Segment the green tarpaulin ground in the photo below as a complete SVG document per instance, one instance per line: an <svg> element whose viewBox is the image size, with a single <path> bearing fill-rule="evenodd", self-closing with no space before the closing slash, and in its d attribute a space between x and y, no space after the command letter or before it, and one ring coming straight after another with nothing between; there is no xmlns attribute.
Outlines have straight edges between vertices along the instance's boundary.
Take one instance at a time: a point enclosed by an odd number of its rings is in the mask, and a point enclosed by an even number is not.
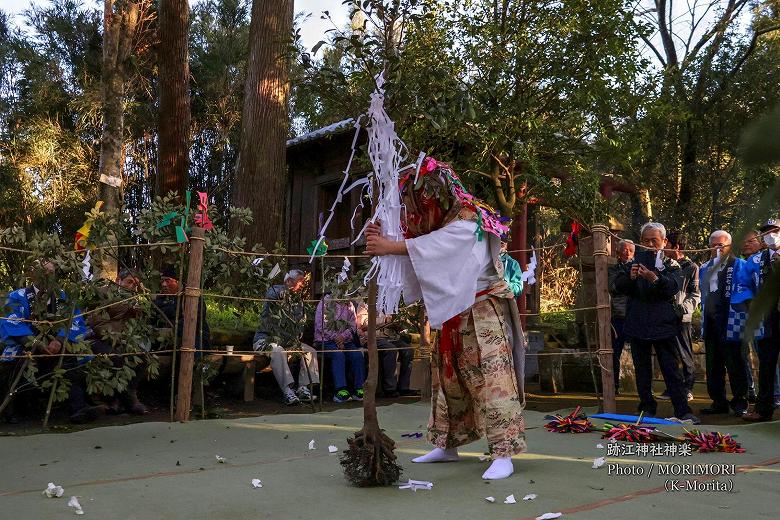
<svg viewBox="0 0 780 520"><path fill-rule="evenodd" d="M351 488L342 477L337 454L327 453L331 444L343 450L346 437L361 426L362 410L356 408L329 413L266 416L248 419L197 421L188 424L146 423L95 429L73 433L0 438L0 518L49 520L75 516L66 504L71 495L79 496L87 518L104 519L320 519L530 519L547 512L564 512L563 518L593 519L742 518L778 518L780 485L780 423L718 427L737 436L748 452L744 454L695 454L691 457L609 457L606 467L592 469L593 458L607 454L595 444L603 442L598 434L564 435L544 431L544 413L526 412L529 452L515 459L516 474L506 480L486 483L479 479L488 463L478 461L486 446L483 441L463 448L464 460L459 463L416 465L409 458L428 449L426 441L401 438L402 433L423 431L429 409L424 404L398 404L380 408L380 423L397 442L405 478L433 481L433 490L412 492L395 487L368 489ZM663 487L667 477L658 475L658 463L703 464L737 464L738 474L720 479L721 483L733 479L733 492L666 492ZM645 476L610 476L609 463L644 467ZM65 487L65 497L49 500L40 494L49 481ZM252 489L251 479L262 479L262 489ZM516 496L517 504L502 503L509 494ZM522 497L533 492L539 498L524 502ZM316 441L317 450L307 449L311 439ZM494 495L495 504L483 500ZM654 475L646 477L652 463ZM215 455L226 458L219 464Z"/></svg>

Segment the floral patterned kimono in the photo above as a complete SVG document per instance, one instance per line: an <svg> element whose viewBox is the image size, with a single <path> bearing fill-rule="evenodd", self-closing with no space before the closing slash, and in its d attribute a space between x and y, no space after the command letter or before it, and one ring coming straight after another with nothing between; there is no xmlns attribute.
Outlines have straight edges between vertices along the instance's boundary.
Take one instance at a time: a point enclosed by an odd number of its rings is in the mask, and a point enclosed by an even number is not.
<svg viewBox="0 0 780 520"><path fill-rule="evenodd" d="M484 436L487 440L492 458L508 457L526 450L522 410L525 404L523 382L525 345L513 293L504 280L504 269L500 257L500 238L494 233L481 233L485 214L478 215L479 208L466 204L456 208L453 218L436 229L407 239L406 244L409 255L403 293L405 303L423 299L432 328L443 329L432 353L432 408L429 426L429 440L438 448L449 449L470 443ZM415 204L405 197L407 211ZM451 170L446 172L460 185ZM447 167L441 163L436 163L438 168Z"/></svg>

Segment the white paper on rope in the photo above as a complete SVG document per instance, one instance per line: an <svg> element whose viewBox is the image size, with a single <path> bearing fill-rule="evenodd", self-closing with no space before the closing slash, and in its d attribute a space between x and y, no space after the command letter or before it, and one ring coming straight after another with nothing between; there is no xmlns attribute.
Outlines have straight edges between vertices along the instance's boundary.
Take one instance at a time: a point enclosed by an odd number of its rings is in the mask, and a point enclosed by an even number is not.
<svg viewBox="0 0 780 520"><path fill-rule="evenodd" d="M522 280L525 285L533 285L536 283L535 272L537 268L537 256L535 251L532 247L532 254L531 259L527 267L526 271L522 272L521 277Z"/></svg>
<svg viewBox="0 0 780 520"><path fill-rule="evenodd" d="M99 182L117 188L121 187L123 181L121 177L108 176L104 174L100 174Z"/></svg>

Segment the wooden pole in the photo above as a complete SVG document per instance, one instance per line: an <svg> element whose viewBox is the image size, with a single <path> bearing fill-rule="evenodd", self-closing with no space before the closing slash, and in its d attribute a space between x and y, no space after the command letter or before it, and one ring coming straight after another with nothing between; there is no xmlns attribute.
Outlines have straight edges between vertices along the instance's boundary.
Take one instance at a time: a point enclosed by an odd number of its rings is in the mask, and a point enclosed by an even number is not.
<svg viewBox="0 0 780 520"><path fill-rule="evenodd" d="M176 411L176 421L186 422L189 418L191 399L192 383L196 336L201 293L200 284L203 259L204 241L204 229L197 227L193 227L190 239L191 246L190 251L187 286L185 287L184 322L180 361L180 365Z"/></svg>
<svg viewBox="0 0 780 520"><path fill-rule="evenodd" d="M608 265L610 253L610 240L607 226L600 224L592 226L595 270L595 286L597 313L597 332L598 348L597 352L601 369L602 390L604 413L616 413L616 407L613 362L613 352L612 347L610 298L608 288Z"/></svg>

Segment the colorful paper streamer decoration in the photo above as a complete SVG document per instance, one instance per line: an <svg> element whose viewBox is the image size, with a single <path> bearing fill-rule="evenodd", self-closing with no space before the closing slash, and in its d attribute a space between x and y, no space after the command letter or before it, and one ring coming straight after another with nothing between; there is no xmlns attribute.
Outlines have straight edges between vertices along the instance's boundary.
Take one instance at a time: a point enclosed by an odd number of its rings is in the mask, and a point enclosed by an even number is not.
<svg viewBox="0 0 780 520"><path fill-rule="evenodd" d="M326 255L328 249L328 245L326 241L320 239L318 240L312 240L310 246L306 249L307 253L312 257L317 257Z"/></svg>
<svg viewBox="0 0 780 520"><path fill-rule="evenodd" d="M715 452L734 453L744 453L745 449L729 434L723 434L719 432L710 432L706 433L698 430L694 430L690 431L686 430L684 437L685 441L689 444L697 451L701 453Z"/></svg>
<svg viewBox="0 0 780 520"><path fill-rule="evenodd" d="M88 217L84 224L75 232L75 243L74 247L78 252L86 249L87 242L91 229L94 220L94 216L88 216ZM87 215L89 215L100 210L104 202L99 200L95 205L92 212Z"/></svg>
<svg viewBox="0 0 780 520"><path fill-rule="evenodd" d="M568 415L564 417L560 415L548 416L544 417L551 421L544 425L547 431L559 433L586 433L593 430L593 425L584 414L580 413L582 407L578 406L575 410Z"/></svg>
<svg viewBox="0 0 780 520"><path fill-rule="evenodd" d="M195 215L194 220L197 225L207 231L213 230L213 224L208 215L208 195L204 192L197 192L199 197L198 208L199 213Z"/></svg>
<svg viewBox="0 0 780 520"><path fill-rule="evenodd" d="M643 443L652 442L655 438L655 429L652 427L639 426L638 424L630 424L622 423L615 425L609 423L605 423L604 427L606 431L602 434L602 438L618 441Z"/></svg>

